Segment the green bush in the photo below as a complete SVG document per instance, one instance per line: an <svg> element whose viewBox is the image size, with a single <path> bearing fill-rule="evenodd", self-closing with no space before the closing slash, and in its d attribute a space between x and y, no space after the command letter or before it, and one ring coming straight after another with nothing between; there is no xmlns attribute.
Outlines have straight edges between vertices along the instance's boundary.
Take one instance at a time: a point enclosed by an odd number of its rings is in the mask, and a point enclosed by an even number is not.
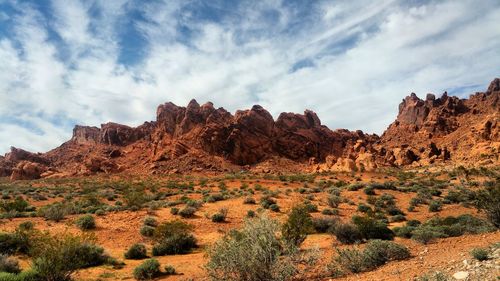
<svg viewBox="0 0 500 281"><path fill-rule="evenodd" d="M335 218L324 217L320 217L318 218L314 218L312 219L314 228L317 233L323 233L332 232L335 227L339 222L339 220Z"/></svg>
<svg viewBox="0 0 500 281"><path fill-rule="evenodd" d="M245 204L256 204L256 202L254 198L250 197L246 197L243 202Z"/></svg>
<svg viewBox="0 0 500 281"><path fill-rule="evenodd" d="M406 259L410 257L410 251L404 246L390 241L376 240L372 240L367 243L365 250L353 249L337 249L337 256L333 258L333 263L329 268L336 268L343 272L346 271L354 273L362 272L374 269L384 264L389 261Z"/></svg>
<svg viewBox="0 0 500 281"><path fill-rule="evenodd" d="M38 272L41 280L59 280L63 281L67 280L71 280L71 275L78 269L102 265L111 259L104 253L104 249L94 244L95 239L91 236L76 236L64 233L53 236L46 234L37 239L31 252L33 259L32 266L34 270Z"/></svg>
<svg viewBox="0 0 500 281"><path fill-rule="evenodd" d="M369 187L365 187L364 190L363 190L366 195L375 195L375 188L372 186L367 186Z"/></svg>
<svg viewBox="0 0 500 281"><path fill-rule="evenodd" d="M14 258L7 256L9 255L0 254L0 272L14 273L16 274L21 272L21 270L19 266L19 261Z"/></svg>
<svg viewBox="0 0 500 281"><path fill-rule="evenodd" d="M45 219L53 221L58 222L64 219L66 215L66 209L64 205L60 203L56 203L49 205L45 206L39 210L39 215L44 217Z"/></svg>
<svg viewBox="0 0 500 281"><path fill-rule="evenodd" d="M192 248L196 248L196 240L192 234L192 226L183 222L179 220L172 220L174 221L165 222L161 224L155 229L153 237L154 237L155 243L153 247L153 255L156 256L176 254L184 254L190 252Z"/></svg>
<svg viewBox="0 0 500 281"><path fill-rule="evenodd" d="M437 212L441 211L442 207L442 206L441 202L437 201L431 201L429 204L429 211L432 212Z"/></svg>
<svg viewBox="0 0 500 281"><path fill-rule="evenodd" d="M160 263L156 259L152 258L154 259L149 259L145 261L134 269L133 274L135 279L138 280L151 280L161 275L160 267Z"/></svg>
<svg viewBox="0 0 500 281"><path fill-rule="evenodd" d="M500 228L500 185L497 180L497 185L488 187L478 192L476 196L477 197L476 206L478 209L485 212L489 220L495 227Z"/></svg>
<svg viewBox="0 0 500 281"><path fill-rule="evenodd" d="M26 230L26 229L19 227L12 233L0 233L0 254L15 254L17 253L28 254L33 244L33 238L37 232L31 229Z"/></svg>
<svg viewBox="0 0 500 281"><path fill-rule="evenodd" d="M19 196L14 199L15 200L10 201L2 200L0 202L0 209L4 211L5 212L13 212L11 211L20 212L24 212L28 209L29 205L30 204L21 197Z"/></svg>
<svg viewBox="0 0 500 281"><path fill-rule="evenodd" d="M363 237L361 233L356 225L347 223L348 224L339 223L332 229L332 233L336 238L338 241L344 244L353 244L362 241Z"/></svg>
<svg viewBox="0 0 500 281"><path fill-rule="evenodd" d="M134 244L125 252L124 257L127 259L142 259L147 258L147 250L145 245L137 243L138 244Z"/></svg>
<svg viewBox="0 0 500 281"><path fill-rule="evenodd" d="M308 211L307 207L304 205L300 205L292 208L287 220L282 227L282 236L284 240L294 245L298 246L305 240L307 236L313 229L313 225L312 218Z"/></svg>
<svg viewBox="0 0 500 281"><path fill-rule="evenodd" d="M95 229L96 225L94 217L91 215L83 215L76 220L75 223L81 230L86 230Z"/></svg>
<svg viewBox="0 0 500 281"><path fill-rule="evenodd" d="M247 216L248 218L252 218L256 216L255 211L251 210L248 210L247 212Z"/></svg>
<svg viewBox="0 0 500 281"><path fill-rule="evenodd" d="M427 244L433 241L437 238L442 238L447 237L440 229L431 227L419 227L412 231L412 236L410 237L414 240L423 244Z"/></svg>
<svg viewBox="0 0 500 281"><path fill-rule="evenodd" d="M173 207L170 209L170 213L173 215L177 215L179 213L179 209L175 207Z"/></svg>
<svg viewBox="0 0 500 281"><path fill-rule="evenodd" d="M186 207L179 211L179 215L184 218L192 218L194 215L197 209L195 207L191 207L187 206Z"/></svg>
<svg viewBox="0 0 500 281"><path fill-rule="evenodd" d="M280 208L277 204L273 204L269 206L269 209L274 212L280 212Z"/></svg>
<svg viewBox="0 0 500 281"><path fill-rule="evenodd" d="M265 209L269 209L271 205L276 205L277 207L276 201L271 197L267 195L261 198L260 201L261 206Z"/></svg>
<svg viewBox="0 0 500 281"><path fill-rule="evenodd" d="M339 214L338 210L332 209L326 208L328 209L323 209L323 212L322 210L321 214L325 215L334 216L332 215L337 215Z"/></svg>
<svg viewBox="0 0 500 281"><path fill-rule="evenodd" d="M482 248L474 248L473 250L472 248L471 254L476 260L481 261L488 260L489 256L489 254L487 250Z"/></svg>
<svg viewBox="0 0 500 281"><path fill-rule="evenodd" d="M147 237L152 237L154 235L155 229L156 228L146 225L145 225L141 227L140 232L141 235Z"/></svg>
<svg viewBox="0 0 500 281"><path fill-rule="evenodd" d="M298 251L293 250L276 235L280 226L274 221L265 217L251 219L246 221L242 229L238 230L232 230L222 238L213 244L207 251L208 258L208 262L205 267L211 280L240 280L253 281L292 280L294 275L298 274L298 266L301 262L298 255Z"/></svg>
<svg viewBox="0 0 500 281"><path fill-rule="evenodd" d="M366 205L362 203L360 203L357 208L357 211L364 213L371 213L373 211L370 206Z"/></svg>
<svg viewBox="0 0 500 281"><path fill-rule="evenodd" d="M221 208L218 212L213 215L212 216L212 222L223 222L225 221L227 216L228 210L227 208Z"/></svg>
<svg viewBox="0 0 500 281"><path fill-rule="evenodd" d="M166 265L164 266L165 274L168 275L172 275L176 274L176 270L174 266L170 265Z"/></svg>
<svg viewBox="0 0 500 281"><path fill-rule="evenodd" d="M377 240L370 240L367 244L364 252L367 257L368 264L367 265L368 268L375 268L384 264L389 261L396 260L401 260L406 259L410 257L410 252L405 246L395 243L391 241Z"/></svg>
<svg viewBox="0 0 500 281"><path fill-rule="evenodd" d="M156 218L150 216L146 216L143 221L143 225L151 226L152 227L156 227L158 224L158 220L157 222Z"/></svg>
<svg viewBox="0 0 500 281"><path fill-rule="evenodd" d="M41 280L39 275L36 271L32 270L28 270L26 271L21 272L18 274L14 273L0 272L0 281L39 281Z"/></svg>
<svg viewBox="0 0 500 281"><path fill-rule="evenodd" d="M415 227L406 225L406 226L401 227L397 227L393 228L393 231L397 237L407 238L411 238L412 235L414 230L417 228Z"/></svg>
<svg viewBox="0 0 500 281"><path fill-rule="evenodd" d="M342 199L341 197L337 195L332 194L328 196L327 201L328 206L332 208L337 208L342 201Z"/></svg>
<svg viewBox="0 0 500 281"><path fill-rule="evenodd" d="M356 225L362 236L366 239L372 239L391 240L395 237L394 232L387 227L387 224L381 221L368 217L353 216L352 221Z"/></svg>

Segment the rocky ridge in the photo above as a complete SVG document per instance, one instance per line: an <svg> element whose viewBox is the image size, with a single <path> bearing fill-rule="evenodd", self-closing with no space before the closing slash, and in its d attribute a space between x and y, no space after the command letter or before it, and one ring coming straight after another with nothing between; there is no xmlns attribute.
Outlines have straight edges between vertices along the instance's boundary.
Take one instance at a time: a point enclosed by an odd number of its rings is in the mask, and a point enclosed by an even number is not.
<svg viewBox="0 0 500 281"><path fill-rule="evenodd" d="M185 108L169 102L158 106L156 120L137 127L131 127L115 123L105 123L99 127L75 126L72 138L57 148L45 153L33 153L15 148L0 159L0 176L10 176L12 180L124 172L145 174L187 172L221 172L247 170L260 172L315 171L335 171L372 170L382 166L428 165L449 160L471 162L479 160L491 163L498 163L500 117L498 107L500 92L500 81L497 77L490 85L486 92L473 94L469 99L461 99L443 94L439 99L429 93L424 101L412 93L400 103L398 116L381 137L360 131L332 130L323 125L315 113L307 109L303 114L283 113L275 120L268 111L258 105L246 110L239 110L234 115L222 108L215 108L211 102L200 105L193 99Z"/></svg>

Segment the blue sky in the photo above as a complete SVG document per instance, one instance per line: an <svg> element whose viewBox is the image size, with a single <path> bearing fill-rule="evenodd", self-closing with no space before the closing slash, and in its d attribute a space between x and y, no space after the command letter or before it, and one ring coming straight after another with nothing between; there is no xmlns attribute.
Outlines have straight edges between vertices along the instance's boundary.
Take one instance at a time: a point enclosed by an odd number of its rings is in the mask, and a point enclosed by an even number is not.
<svg viewBox="0 0 500 281"><path fill-rule="evenodd" d="M268 109L275 118L282 112L303 112L306 108L317 112L323 123L333 129L344 128L380 134L396 118L398 104L405 95L414 92L421 97L430 92L440 95L444 91L463 97L470 93L484 90L493 78L500 76L500 4L498 0L473 1L277 1L204 1L50 0L28 1L0 0L0 153L7 152L12 145L33 151L48 151L70 138L74 124L95 125L112 121L134 126L155 118L156 105L169 101L184 106L194 97L201 103L209 101L232 112L259 104Z"/></svg>

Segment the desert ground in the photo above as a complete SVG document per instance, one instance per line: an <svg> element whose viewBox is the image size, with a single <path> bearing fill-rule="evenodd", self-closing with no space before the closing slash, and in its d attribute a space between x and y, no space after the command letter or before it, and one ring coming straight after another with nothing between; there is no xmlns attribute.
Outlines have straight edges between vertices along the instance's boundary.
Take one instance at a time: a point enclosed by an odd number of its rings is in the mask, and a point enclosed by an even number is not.
<svg viewBox="0 0 500 281"><path fill-rule="evenodd" d="M181 220L191 225L198 245L187 254L154 256L163 265L173 265L176 274L159 276L154 280L209 280L204 267L208 260L207 249L232 229L240 229L251 210L258 216L267 216L283 223L294 206L306 204L313 219L325 218L330 221L349 222L353 216L380 216L388 222L387 226L398 234L395 228L404 226L407 221L417 220L423 223L433 218L469 214L486 221L486 215L474 207L474 192L488 185L498 185L499 168L485 169L468 169L460 168L407 170L384 169L374 172L333 173L280 175L241 173L214 175L173 175L142 177L127 175L98 176L60 179L47 179L11 182L3 179L0 185L4 202L20 197L29 203L29 211L18 213L4 212L0 224L0 232L13 233L22 222L31 221L35 229L52 234L95 235L96 243L104 248L107 254L124 263L120 266L102 265L79 270L73 275L76 280L134 280L133 270L144 260L125 259L124 254L131 245L138 243L146 244L148 257L152 257L151 249L154 243L152 238L142 235L140 231L146 217L153 217L159 223L175 220ZM337 249L362 248L364 244L346 245L338 241L330 230L311 231L301 246L301 251L319 250L319 259L296 279L301 280L432 280L436 271L450 277L458 271L468 272L468 280L496 280L500 275L498 254L483 266L474 260L470 253L473 248L491 248L494 252L500 241L500 230L493 228L475 233L465 231L454 237L435 238L424 243L413 238L395 237L393 241L409 248L410 256L402 260L392 261L366 272L334 274L328 269L337 254ZM95 222L95 229L81 230L74 222L85 213L93 215ZM31 258L27 254L15 254L24 270L30 268ZM51 205L66 211L58 218L53 218L47 210ZM213 222L211 217L222 209L228 210L223 222ZM273 198L278 208L264 208L263 198ZM187 205L196 207L193 215L179 216ZM380 206L382 197L394 202L389 208ZM430 210L433 203L438 201L436 209ZM174 216L172 209L182 210ZM379 211L370 212L360 206ZM335 200L328 199L333 195Z"/></svg>

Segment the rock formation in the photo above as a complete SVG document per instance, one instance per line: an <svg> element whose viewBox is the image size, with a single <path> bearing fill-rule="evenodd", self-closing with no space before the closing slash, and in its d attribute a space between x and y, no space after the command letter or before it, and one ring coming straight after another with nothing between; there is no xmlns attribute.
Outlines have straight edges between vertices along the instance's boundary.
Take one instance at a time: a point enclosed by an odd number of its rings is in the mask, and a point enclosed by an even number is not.
<svg viewBox="0 0 500 281"><path fill-rule="evenodd" d="M370 171L382 166L426 165L450 160L473 161L498 161L500 120L498 107L500 90L500 79L495 79L484 93L477 93L466 99L448 96L446 92L439 98L429 93L423 101L413 93L402 101L396 121L390 125L381 137L364 133L360 131L332 130L323 125L315 113L307 109L303 114L282 113L276 120L258 104L247 110L239 110L233 115L221 107L216 109L211 102L201 105L192 99L185 108L169 102L158 106L156 120L134 127L113 123L103 124L99 127L75 126L72 138L61 146L45 153L33 153L14 148L0 159L0 176L9 176L13 179L29 179L43 177L74 176L101 173L115 173L125 171L131 173L164 173L196 171L210 171L219 172L246 169L288 171L292 170L335 171Z"/></svg>

